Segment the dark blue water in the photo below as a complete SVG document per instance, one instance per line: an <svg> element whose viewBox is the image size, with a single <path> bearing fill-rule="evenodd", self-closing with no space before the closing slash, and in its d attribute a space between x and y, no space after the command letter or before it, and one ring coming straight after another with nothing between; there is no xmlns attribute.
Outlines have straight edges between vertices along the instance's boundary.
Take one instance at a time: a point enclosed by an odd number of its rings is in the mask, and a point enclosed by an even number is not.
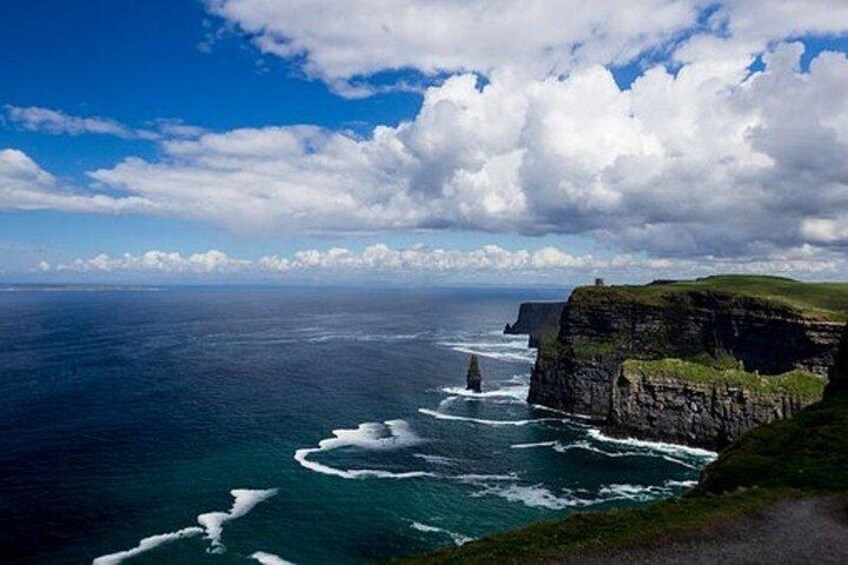
<svg viewBox="0 0 848 565"><path fill-rule="evenodd" d="M421 552L581 509L631 505L680 492L710 457L692 450L608 440L583 422L524 404L533 354L520 338L501 336L502 324L513 320L521 300L564 299L562 291L454 290L220 289L166 289L155 292L0 292L0 554L5 560L80 564L115 553L101 564L128 558L137 563L274 562L272 556L298 563L380 562L394 556ZM460 390L469 352L480 352L486 391L470 397Z"/></svg>

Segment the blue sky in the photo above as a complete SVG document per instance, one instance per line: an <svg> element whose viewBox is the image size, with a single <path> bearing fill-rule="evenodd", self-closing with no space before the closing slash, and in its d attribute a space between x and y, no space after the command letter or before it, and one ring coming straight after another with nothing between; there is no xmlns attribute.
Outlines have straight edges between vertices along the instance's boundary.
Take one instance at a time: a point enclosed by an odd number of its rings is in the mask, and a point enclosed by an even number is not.
<svg viewBox="0 0 848 565"><path fill-rule="evenodd" d="M2 168L0 172L0 278L7 280L318 280L322 277L513 282L579 281L601 272L623 280L648 278L656 273L686 276L726 270L771 271L809 278L838 278L846 274L843 249L848 237L848 177L842 168L818 163L822 155L845 156L848 126L845 91L848 13L828 2L789 2L779 11L764 3L645 0L621 9L560 2L511 4L499 11L456 3L403 1L375 16L368 0L344 3L255 0L97 2L5 2L2 7ZM739 214L742 204L758 213Z"/></svg>

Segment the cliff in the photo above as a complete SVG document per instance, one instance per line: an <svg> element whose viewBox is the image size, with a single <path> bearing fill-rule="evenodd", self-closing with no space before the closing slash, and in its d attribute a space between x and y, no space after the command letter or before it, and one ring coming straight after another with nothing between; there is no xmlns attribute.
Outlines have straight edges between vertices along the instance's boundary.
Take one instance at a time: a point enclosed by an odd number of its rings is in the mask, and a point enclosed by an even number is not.
<svg viewBox="0 0 848 565"><path fill-rule="evenodd" d="M507 324L504 329L504 333L518 335L524 334L529 335L529 347L538 347L540 342L557 334L565 302L527 302L520 305L517 321L513 324Z"/></svg>
<svg viewBox="0 0 848 565"><path fill-rule="evenodd" d="M712 447L722 447L751 427L791 415L820 396L829 367L833 364L848 304L848 285L818 285L770 277L745 277L726 276L642 286L577 287L564 308L557 337L542 343L531 380L529 402L605 420L611 432ZM795 389L760 385L775 380L775 376L802 370L806 384L819 380L812 395L799 395ZM687 361L653 374L626 361L655 361L674 359ZM693 367L703 367L709 379L698 382L689 379Z"/></svg>

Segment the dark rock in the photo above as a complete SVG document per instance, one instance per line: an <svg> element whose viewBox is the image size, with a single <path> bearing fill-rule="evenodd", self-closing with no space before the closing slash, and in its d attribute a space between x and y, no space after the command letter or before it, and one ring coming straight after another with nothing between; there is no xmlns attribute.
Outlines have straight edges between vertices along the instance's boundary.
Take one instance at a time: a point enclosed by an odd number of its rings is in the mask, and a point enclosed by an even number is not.
<svg viewBox="0 0 848 565"><path fill-rule="evenodd" d="M631 436L652 440L686 444L718 451L736 440L748 430L775 420L792 417L813 401L786 394L769 394L753 392L738 386L721 383L690 382L678 379L652 377L629 371L623 367L612 388L610 412L605 432L618 436Z"/></svg>
<svg viewBox="0 0 848 565"><path fill-rule="evenodd" d="M529 336L528 347L538 348L541 341L547 336L554 337L558 331L565 302L528 302L520 304L517 322L505 325L504 334L511 335L520 335L525 334Z"/></svg>
<svg viewBox="0 0 848 565"><path fill-rule="evenodd" d="M639 382L616 383L626 359L690 358L700 355L735 357L745 370L771 376L800 368L824 377L834 360L843 324L808 317L790 307L767 300L702 289L671 292L655 291L643 296L619 287L581 287L574 291L563 312L558 337L542 345L532 375L528 402L611 422L610 429L634 435L707 446L722 445L753 425L793 414L797 407L780 399L740 399L736 391ZM848 350L841 370L831 377L835 387L844 387L848 373Z"/></svg>
<svg viewBox="0 0 848 565"><path fill-rule="evenodd" d="M475 354L471 354L466 377L466 389L476 392L482 392L482 375L480 370L478 356Z"/></svg>
<svg viewBox="0 0 848 565"><path fill-rule="evenodd" d="M828 384L825 390L825 396L830 397L836 394L848 393L848 325L846 325L842 333L834 364L828 373Z"/></svg>

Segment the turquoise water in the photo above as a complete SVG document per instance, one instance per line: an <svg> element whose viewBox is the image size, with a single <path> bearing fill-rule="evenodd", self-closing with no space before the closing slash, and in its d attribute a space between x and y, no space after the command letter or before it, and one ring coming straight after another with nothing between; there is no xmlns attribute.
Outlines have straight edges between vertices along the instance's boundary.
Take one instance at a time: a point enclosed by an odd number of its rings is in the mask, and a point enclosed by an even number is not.
<svg viewBox="0 0 848 565"><path fill-rule="evenodd" d="M534 352L525 347L525 338L502 336L500 329L514 317L521 300L564 299L562 290L385 290L198 288L137 292L0 292L0 427L0 509L4 554L17 561L61 563L111 562L156 563L245 563L278 559L299 563L361 563L430 550L578 510L632 505L681 492L710 458L708 453L669 446L609 440L585 422L524 403ZM461 389L469 352L480 353L485 393L471 396Z"/></svg>

